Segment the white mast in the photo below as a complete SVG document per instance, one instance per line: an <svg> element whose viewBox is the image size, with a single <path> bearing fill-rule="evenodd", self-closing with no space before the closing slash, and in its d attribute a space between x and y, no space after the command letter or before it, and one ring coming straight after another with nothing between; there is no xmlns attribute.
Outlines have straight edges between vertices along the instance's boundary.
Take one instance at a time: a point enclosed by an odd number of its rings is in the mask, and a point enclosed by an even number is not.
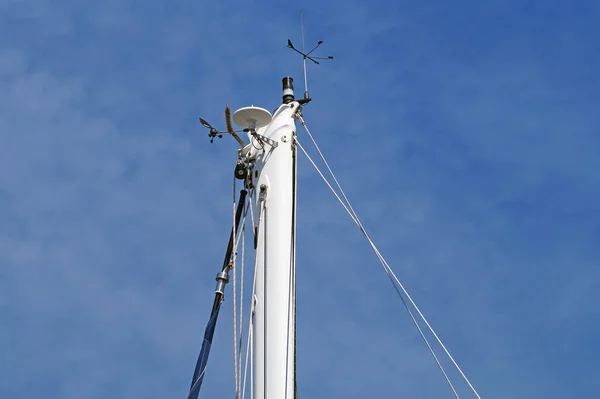
<svg viewBox="0 0 600 399"><path fill-rule="evenodd" d="M271 119L268 111L255 107L242 108L233 115L235 123L251 130L249 136L251 143L241 151L248 152L248 159L254 159L254 167L252 171L252 183L255 188L255 198L259 216L256 255L256 284L253 320L253 347L254 357L253 390L255 399L294 399L295 334L294 330L295 312L295 226L296 154L295 137L296 133L295 116L300 104L294 100L292 78L283 78L284 91L283 102Z"/></svg>

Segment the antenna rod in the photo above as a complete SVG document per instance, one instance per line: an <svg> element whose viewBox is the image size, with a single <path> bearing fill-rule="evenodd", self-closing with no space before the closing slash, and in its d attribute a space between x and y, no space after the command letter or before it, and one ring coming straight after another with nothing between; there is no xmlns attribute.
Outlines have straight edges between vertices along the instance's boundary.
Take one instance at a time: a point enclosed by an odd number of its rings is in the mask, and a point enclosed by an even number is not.
<svg viewBox="0 0 600 399"><path fill-rule="evenodd" d="M304 98L306 99L310 98L309 96L307 78L307 73L306 60L307 56L306 54L303 58L304 79L305 89ZM301 25L302 47L302 53L306 52L305 51L304 29L303 22L303 12L301 9L300 13L301 19Z"/></svg>

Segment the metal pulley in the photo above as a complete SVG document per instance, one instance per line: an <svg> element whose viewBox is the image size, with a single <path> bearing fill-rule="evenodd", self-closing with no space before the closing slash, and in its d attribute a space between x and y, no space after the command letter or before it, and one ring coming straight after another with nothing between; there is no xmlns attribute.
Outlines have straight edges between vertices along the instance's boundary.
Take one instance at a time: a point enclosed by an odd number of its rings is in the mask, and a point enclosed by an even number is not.
<svg viewBox="0 0 600 399"><path fill-rule="evenodd" d="M248 174L248 169L244 162L242 160L238 160L236 164L236 167L234 172L235 178L239 179L240 180L244 180L247 178Z"/></svg>

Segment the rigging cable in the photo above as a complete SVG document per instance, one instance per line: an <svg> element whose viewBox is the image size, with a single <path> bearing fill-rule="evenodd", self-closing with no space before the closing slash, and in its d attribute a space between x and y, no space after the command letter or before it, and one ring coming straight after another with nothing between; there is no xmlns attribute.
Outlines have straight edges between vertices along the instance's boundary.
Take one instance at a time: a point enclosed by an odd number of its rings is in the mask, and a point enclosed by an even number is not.
<svg viewBox="0 0 600 399"><path fill-rule="evenodd" d="M241 391L242 355L243 321L243 290L244 286L245 232L248 212L252 210L251 206L252 200L253 190L249 189L248 202L244 204L243 216L240 229L237 233L232 255L233 283L233 305L234 343L234 367L236 360L238 365L235 369L234 376L236 383L236 397L238 397ZM240 290L239 329L240 327L239 339L236 332L237 314L236 306L237 290L237 286L236 282L237 276L237 252L240 245L240 240L242 246L240 278ZM253 219L251 224L255 225Z"/></svg>
<svg viewBox="0 0 600 399"><path fill-rule="evenodd" d="M250 308L250 315L248 318L248 340L246 344L246 359L244 369L244 382L242 386L242 399L244 399L246 390L246 377L248 370L248 353L250 353L250 358L252 361L250 363L250 387L251 391L250 396L253 397L254 393L254 389L252 383L254 356L254 342L252 338L252 333L254 325L254 310L256 306L256 301L255 297L256 291L256 279L257 261L255 257L254 270L254 275L252 279L252 292ZM252 202L250 202L250 213L252 221L252 231L254 231L254 210L253 212ZM260 226L262 222L262 213L259 211L258 224Z"/></svg>
<svg viewBox="0 0 600 399"><path fill-rule="evenodd" d="M293 338L294 342L293 365L294 395L294 399L298 399L297 372L297 318L296 307L297 303L296 286L296 254L297 220L297 189L298 175L297 177L298 170L297 166L298 158L298 152L293 140L292 142L293 156L293 202L292 225L292 247L293 245L292 254L293 292L292 291L293 299L293 323L294 321L293 330L294 336ZM293 139L297 139L297 132L293 132Z"/></svg>
<svg viewBox="0 0 600 399"><path fill-rule="evenodd" d="M246 358L244 370L244 381L242 395L242 399L245 397L246 379L248 364L248 353L250 358L250 395L251 399L254 399L253 375L254 357L253 347L254 343L253 336L254 319L255 305L256 305L255 294L257 274L257 269L256 256L255 258L253 281L251 296L251 304L249 316L248 335L246 354ZM260 226L262 221L262 213L259 209L257 223L255 226L255 218L253 204L252 200L253 196L250 196L249 205L250 218L252 224L253 242L257 243L258 237L258 226ZM255 243L254 248L256 249L257 245Z"/></svg>
<svg viewBox="0 0 600 399"><path fill-rule="evenodd" d="M388 276L394 280L409 300L412 305L451 361L478 399L482 399L467 377L441 340L412 298L406 289L395 274L387 262L366 232L351 204L338 181L307 126L302 116L300 114L298 117L314 145L346 202L347 207L327 180L323 174L319 172L321 176L327 183L329 187L352 218L368 241L381 263ZM311 161L314 167L318 170L315 163ZM308 156L305 150L300 146L303 152Z"/></svg>
<svg viewBox="0 0 600 399"><path fill-rule="evenodd" d="M256 290L257 268L257 260L255 257L255 264L253 276L253 282L251 296L251 302L248 320L248 331L243 372L240 371L240 375L243 375L243 381L241 387L241 399L245 399L245 392L247 384L248 361L253 359L253 341L252 336L254 321L254 314L256 302L255 294ZM252 199L251 195L248 204L248 210L250 213L250 217L252 224L252 231L255 232L255 222ZM253 398L253 361L250 361L250 382L251 398ZM261 211L258 212L258 227L262 224L263 217ZM240 339L242 334L240 331Z"/></svg>
<svg viewBox="0 0 600 399"><path fill-rule="evenodd" d="M450 379L444 369L430 344L405 300L402 294L399 290L388 270L383 262L381 254L375 249L377 256L393 286L410 316L412 321L436 362L437 365L456 398L460 399ZM346 205L335 191L329 182L297 139L297 144L313 166L317 172L322 178L344 208L349 214L353 221L358 225L357 219L355 217L350 211ZM359 226L364 235L365 234L364 230Z"/></svg>
<svg viewBox="0 0 600 399"><path fill-rule="evenodd" d="M268 329L267 316L268 318L267 307L267 292L267 257L263 255L262 264L263 278L262 295L263 321L263 344L263 383L263 398L267 399L267 389L268 385L267 376L267 361L268 357L267 350L268 348L267 343ZM267 196L266 186L262 185L260 189L259 197L260 207L260 214L263 224L262 234L263 238L262 247L263 245L263 254L267 253L267 213L266 194ZM257 237L257 249L258 247L258 240L260 236ZM256 262L255 268L259 265ZM258 228L260 229L260 219Z"/></svg>
<svg viewBox="0 0 600 399"><path fill-rule="evenodd" d="M234 240L232 255L231 267L233 276L232 289L233 327L233 337L234 371L234 376L236 399L239 399L239 392L238 363L237 340L237 296L237 270L236 266L238 242L237 237L235 214L236 208L236 199L235 195L236 191L236 178L234 174L233 181L233 224L232 229ZM244 223L245 221L245 214L244 216Z"/></svg>
<svg viewBox="0 0 600 399"><path fill-rule="evenodd" d="M293 340L294 344L292 352L292 361L293 399L297 399L296 368L296 317L295 313L296 299L295 275L296 271L295 254L296 232L297 177L297 150L292 140L292 171L291 175L292 181L292 216L290 238L291 236L289 257L291 265L288 277L288 292L286 338L288 345L286 346L285 393L284 399L288 399L288 390L290 350L289 345L290 339L293 333ZM294 140L296 135L293 134Z"/></svg>
<svg viewBox="0 0 600 399"><path fill-rule="evenodd" d="M345 206L345 204L329 183L323 174L319 171L320 176L325 180L329 187L357 225L368 241L373 250L379 259L382 266L390 278L394 280L409 300L412 305L446 354L478 399L482 399L458 364L452 356L437 334L414 301L406 289L395 274L385 259L377 248L364 228L346 195L315 140L309 130L302 116L298 114L299 119L318 152L323 162L328 170L346 203L349 206ZM308 158L308 155L299 142L297 143ZM318 170L316 164L311 160L314 167ZM447 380L450 385L450 381Z"/></svg>
<svg viewBox="0 0 600 399"><path fill-rule="evenodd" d="M240 298L240 317L239 324L240 328L238 349L239 363L239 372L241 398L243 399L246 382L246 371L248 359L248 341L246 344L246 353L244 358L242 355L243 343L243 311L245 279L244 275L245 267L245 252L246 240L245 242L247 215L250 213L251 222L253 227L252 230L254 232L254 218L252 205L253 189L249 189L250 193L244 215L244 223L242 224L241 239L241 254L242 260L240 281L241 279ZM250 335L252 322L251 318L253 313L253 306L251 306L249 318L249 330L248 335ZM242 373L242 361L245 358L245 366ZM253 283L251 299L254 297L254 285Z"/></svg>

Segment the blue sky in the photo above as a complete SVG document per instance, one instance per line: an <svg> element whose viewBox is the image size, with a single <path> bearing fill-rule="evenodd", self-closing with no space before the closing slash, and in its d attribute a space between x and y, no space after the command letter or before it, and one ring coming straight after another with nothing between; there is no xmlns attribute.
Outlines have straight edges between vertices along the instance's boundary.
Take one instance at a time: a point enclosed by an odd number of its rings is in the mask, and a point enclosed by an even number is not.
<svg viewBox="0 0 600 399"><path fill-rule="evenodd" d="M111 1L100 2L0 0L0 398L172 398L186 395L213 296L214 276L221 262L231 220L231 186L236 144L225 139L210 146L198 115L221 127L225 103L234 108L254 104L273 110L280 102L281 77L291 75L301 93L301 62L284 46L288 38L300 44L299 9L304 8L307 43L325 40L321 55L335 55L335 61L308 71L313 101L303 113L369 232L484 398L564 398L599 395L599 301L595 292L600 276L600 111L598 2L520 1L318 1L289 2ZM298 283L298 383L301 397L322 398L406 397L417 398L452 397L363 238L304 159L300 165ZM201 398L233 393L230 300L227 296Z"/></svg>

